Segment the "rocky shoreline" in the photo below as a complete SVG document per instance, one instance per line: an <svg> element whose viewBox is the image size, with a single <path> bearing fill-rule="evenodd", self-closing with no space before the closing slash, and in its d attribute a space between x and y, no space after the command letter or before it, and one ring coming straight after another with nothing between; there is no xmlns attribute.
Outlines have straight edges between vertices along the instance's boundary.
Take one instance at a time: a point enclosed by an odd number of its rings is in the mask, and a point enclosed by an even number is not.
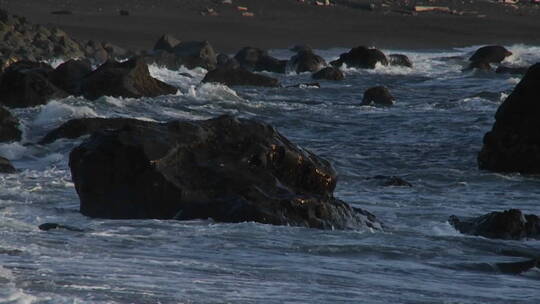
<svg viewBox="0 0 540 304"><path fill-rule="evenodd" d="M256 121L224 116L208 120L156 123L132 119L101 118L72 120L53 130L38 143L44 145L61 138L75 138L85 135L92 135L71 152L69 162L75 187L80 199L80 212L88 217L118 219L170 219L183 220L211 218L221 222L239 222L252 221L269 224L299 226L323 229L361 229L384 230L384 224L368 211L352 207L333 195L338 175L328 161L292 143L269 125ZM14 142L22 140L17 119L9 112L10 108L31 107L69 96L80 96L93 101L105 96L136 98L176 94L179 89L152 77L148 69L148 63L174 70L182 66L209 70L202 82L215 82L231 86L259 86L280 87L278 80L259 72L270 71L277 73L311 73L314 79L325 81L340 81L344 76L340 69L344 66L366 69L390 65L411 67L415 64L404 54L385 54L376 48L360 46L340 55L338 59L329 63L307 46L299 45L292 50L297 53L288 60L280 60L269 55L265 50L253 47L242 47L233 58L216 51L208 41L181 41L171 35L162 35L152 50L136 51L125 50L105 42L77 41L59 29L49 29L0 11L0 28L4 29L0 81L0 142ZM502 46L492 45L480 48L469 58L463 57L464 70L483 73L506 72L526 74L497 112L495 126L484 138L484 147L478 157L479 169L537 174L540 163L537 157L540 145L535 134L539 75L538 66L513 68L500 64L511 53ZM522 215L521 210L508 210L465 220L452 217L448 220L459 232L491 238L516 239L539 238L540 222L536 215ZM360 105L392 106L396 99L384 86L367 89ZM0 156L0 173L17 173L8 160ZM41 61L58 57L66 61L55 68ZM387 186L413 186L407 182L392 177ZM533 260L529 267L537 267L537 260ZM44 230L66 226L53 225Z"/></svg>

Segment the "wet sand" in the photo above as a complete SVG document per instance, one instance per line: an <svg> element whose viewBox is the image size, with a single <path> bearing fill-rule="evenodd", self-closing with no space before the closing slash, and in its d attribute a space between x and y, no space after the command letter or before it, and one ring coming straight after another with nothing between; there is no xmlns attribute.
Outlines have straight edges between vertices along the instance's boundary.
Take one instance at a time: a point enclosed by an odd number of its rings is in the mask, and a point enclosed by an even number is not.
<svg viewBox="0 0 540 304"><path fill-rule="evenodd" d="M298 44L308 44L316 48L349 47L364 45L397 49L434 49L496 43L501 44L523 43L540 46L540 5L529 4L517 7L486 1L476 1L472 3L450 0L441 0L426 2L416 1L417 5L439 5L448 7L455 13L439 12L410 13L415 2L397 1L388 2L357 0L336 0L334 6L322 7L295 0L232 0L232 4L223 4L221 0L109 0L86 1L82 0L0 0L0 6L14 14L25 16L31 22L61 27L76 39L91 39L101 41L109 41L125 48L136 49L150 49L161 34L170 33L182 40L209 40L218 51L232 53L244 46L254 46L264 48L283 48ZM244 17L236 6L245 6L254 17ZM214 9L219 16L201 15L208 8ZM69 15L55 15L51 11L68 10L73 13ZM119 10L129 10L129 16L120 16ZM375 10L366 9L370 3L374 3Z"/></svg>

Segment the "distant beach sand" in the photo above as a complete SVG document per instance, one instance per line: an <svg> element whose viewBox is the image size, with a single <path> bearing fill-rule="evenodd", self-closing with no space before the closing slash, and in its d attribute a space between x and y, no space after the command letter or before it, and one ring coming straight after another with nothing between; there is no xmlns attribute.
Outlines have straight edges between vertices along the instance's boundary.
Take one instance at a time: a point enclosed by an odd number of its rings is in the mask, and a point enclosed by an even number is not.
<svg viewBox="0 0 540 304"><path fill-rule="evenodd" d="M316 48L347 47L363 45L397 49L433 49L485 44L511 44L520 43L540 45L540 5L529 4L516 6L488 1L459 1L441 0L421 2L392 1L384 2L356 1L352 0L332 1L333 6L316 6L310 1L301 2L296 0L231 0L232 4L224 4L222 0L100 0L96 1L70 0L1 0L0 6L15 14L27 17L31 22L59 26L77 39L91 39L101 41L109 41L125 48L136 49L150 49L161 34L170 33L182 40L209 40L218 51L232 53L244 46L252 46L264 48L284 48L297 44L308 44ZM448 7L452 12L424 12L412 13L413 4ZM245 7L253 16L241 16L245 11L238 10L238 6ZM72 14L52 14L53 11L70 11ZM129 12L129 16L120 16L120 9ZM374 10L367 9L370 3L374 3Z"/></svg>

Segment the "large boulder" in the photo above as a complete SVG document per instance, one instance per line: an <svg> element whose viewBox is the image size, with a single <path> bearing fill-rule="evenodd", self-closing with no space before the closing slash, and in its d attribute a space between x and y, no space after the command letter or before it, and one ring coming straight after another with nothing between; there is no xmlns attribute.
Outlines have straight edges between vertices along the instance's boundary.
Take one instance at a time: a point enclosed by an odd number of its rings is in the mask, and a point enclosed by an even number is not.
<svg viewBox="0 0 540 304"><path fill-rule="evenodd" d="M268 53L261 49L250 47L244 47L235 55L234 59L244 68L251 71L267 71L277 73L285 73L287 62L287 60L280 60L268 55Z"/></svg>
<svg viewBox="0 0 540 304"><path fill-rule="evenodd" d="M501 212L492 212L482 216L463 220L455 216L451 216L449 219L450 224L454 226L459 232L466 234L482 236L487 238L506 239L512 239L517 240L525 238L529 238L540 239L540 217L530 214L523 214L519 209L511 209Z"/></svg>
<svg viewBox="0 0 540 304"><path fill-rule="evenodd" d="M252 86L275 87L279 86L279 80L271 77L254 73L247 70L241 67L229 66L225 65L218 68L207 73L202 81L204 83L219 83L224 84L228 86Z"/></svg>
<svg viewBox="0 0 540 304"><path fill-rule="evenodd" d="M156 51L160 50L170 52L174 51L173 50L181 41L169 34L163 34L165 35L161 36L155 44L153 49Z"/></svg>
<svg viewBox="0 0 540 304"><path fill-rule="evenodd" d="M41 144L48 144L62 138L72 139L93 133L97 131L111 129L120 129L132 126L141 126L141 127L154 125L156 123L130 118L104 118L95 117L91 118L79 118L70 120L45 135L39 142Z"/></svg>
<svg viewBox="0 0 540 304"><path fill-rule="evenodd" d="M329 66L331 67L326 67L313 74L312 73L312 78L318 80L322 79L329 80L343 80L345 77L342 71L337 68L333 67Z"/></svg>
<svg viewBox="0 0 540 304"><path fill-rule="evenodd" d="M345 63L349 67L368 69L374 69L377 64L388 65L388 60L384 53L377 49L373 48L368 48L363 46L359 46L350 50L349 52L341 54L340 58L330 63L334 66L338 67Z"/></svg>
<svg viewBox="0 0 540 304"><path fill-rule="evenodd" d="M309 72L316 72L320 70L327 65L326 61L321 57L315 54L310 50L301 50L295 55L291 57L289 61L289 65L296 73Z"/></svg>
<svg viewBox="0 0 540 304"><path fill-rule="evenodd" d="M49 73L49 78L52 83L63 90L68 93L76 96L81 94L81 81L84 77L92 72L92 68L90 62L87 60L77 60L71 59L61 64L53 71Z"/></svg>
<svg viewBox="0 0 540 304"><path fill-rule="evenodd" d="M512 53L502 46L496 45L486 46L482 47L475 51L475 52L469 59L469 61L474 62L499 63L507 57L512 55Z"/></svg>
<svg viewBox="0 0 540 304"><path fill-rule="evenodd" d="M499 107L495 115L495 122L491 130L485 134L482 149L478 156L478 162L479 168L499 172L517 172L533 174L540 174L540 135L538 131L540 127L540 99L540 63L531 66L521 81L516 86L513 91Z"/></svg>
<svg viewBox="0 0 540 304"><path fill-rule="evenodd" d="M19 141L21 138L21 132L18 128L19 122L8 110L0 106L0 142Z"/></svg>
<svg viewBox="0 0 540 304"><path fill-rule="evenodd" d="M1 76L0 81L0 104L15 108L28 107L45 104L51 99L62 98L66 97L68 94L53 84L48 78L49 73L53 70L49 65L42 63L38 63L27 61L18 61L7 68Z"/></svg>
<svg viewBox="0 0 540 304"><path fill-rule="evenodd" d="M363 99L361 105L385 106L391 106L395 104L395 100L394 96L390 93L389 89L383 86L375 86L377 87L372 87L368 89L364 92Z"/></svg>
<svg viewBox="0 0 540 304"><path fill-rule="evenodd" d="M82 79L81 84L81 91L86 99L94 100L102 96L125 97L133 98L148 97L154 97L162 95L175 94L178 89L152 77L149 72L148 67L142 58L137 57L124 62L108 61Z"/></svg>
<svg viewBox="0 0 540 304"><path fill-rule="evenodd" d="M190 69L197 67L202 67L206 69L211 70L215 68L217 64L216 52L214 50L211 44L207 41L190 41L186 42L182 42L178 44L173 48L172 52L182 60L184 66Z"/></svg>
<svg viewBox="0 0 540 304"><path fill-rule="evenodd" d="M237 222L252 221L269 224L341 229L365 227L380 229L381 225L370 212L352 207L332 195L337 182L336 173L327 161L292 143L270 126L253 120L238 119L228 116L203 121L179 121L142 127L134 126L118 130L97 132L71 152L69 162L75 187L80 199L80 212L91 217L121 219L134 218L178 219L182 220L211 218L221 222Z"/></svg>

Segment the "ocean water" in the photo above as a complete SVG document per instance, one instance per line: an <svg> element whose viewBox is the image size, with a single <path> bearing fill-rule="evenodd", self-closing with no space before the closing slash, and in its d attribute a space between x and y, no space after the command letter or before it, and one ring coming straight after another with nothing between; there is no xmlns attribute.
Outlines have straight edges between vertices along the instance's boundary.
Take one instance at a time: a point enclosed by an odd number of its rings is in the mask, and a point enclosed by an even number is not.
<svg viewBox="0 0 540 304"><path fill-rule="evenodd" d="M0 144L0 154L12 160L20 173L0 176L0 303L449 303L540 303L540 269L534 269L518 275L502 274L494 263L526 260L526 256L540 256L540 240L508 241L461 235L446 222L450 215L474 216L515 207L529 213L540 214L540 179L536 177L486 172L477 169L476 156L481 147L483 136L492 126L496 109L521 78L517 76L486 73L462 72L465 61L450 57L469 55L476 47L460 49L424 51L383 50L407 54L415 64L414 68L378 67L374 70L344 69L346 80L342 82L321 81L321 88L247 88L199 83L206 71L202 69L174 71L150 67L153 76L180 87L178 95L139 100L105 97L93 102L71 97L33 108L12 110L22 123L24 138L20 143ZM179 119L205 119L226 113L268 122L293 141L331 161L340 175L335 195L353 205L369 210L389 227L384 231L329 231L253 223L225 224L209 220L181 221L89 219L78 212L79 203L67 164L69 152L83 140L63 140L44 146L34 144L51 129L72 118L85 117L132 117L156 121ZM397 98L396 106L389 108L359 106L364 90L375 85L386 85ZM540 61L540 47L515 45L508 48L515 54L504 62L510 65L526 65ZM414 187L383 187L370 178L377 175L397 175L412 183ZM309 73L283 75L271 74L287 85L312 81ZM58 230L44 232L37 228L47 221L79 227L85 232ZM335 59L345 49L318 50L327 60ZM288 59L292 54L286 50L272 50L271 55Z"/></svg>

